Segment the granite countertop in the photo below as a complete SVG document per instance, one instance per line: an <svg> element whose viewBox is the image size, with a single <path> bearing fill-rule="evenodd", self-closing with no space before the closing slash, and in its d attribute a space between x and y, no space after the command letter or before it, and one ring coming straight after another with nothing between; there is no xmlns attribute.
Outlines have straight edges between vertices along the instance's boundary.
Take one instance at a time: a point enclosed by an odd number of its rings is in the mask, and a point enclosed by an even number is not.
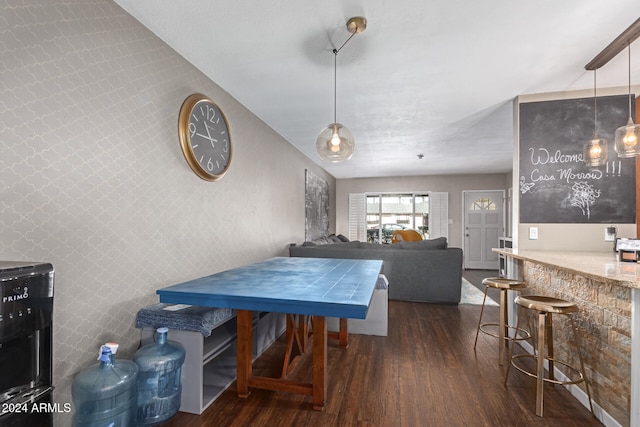
<svg viewBox="0 0 640 427"><path fill-rule="evenodd" d="M502 248L493 248L494 252L518 259L535 262L563 269L598 280L603 280L621 286L636 288L640 288L640 264L633 262L619 262L615 252L578 252L556 251L526 250Z"/></svg>

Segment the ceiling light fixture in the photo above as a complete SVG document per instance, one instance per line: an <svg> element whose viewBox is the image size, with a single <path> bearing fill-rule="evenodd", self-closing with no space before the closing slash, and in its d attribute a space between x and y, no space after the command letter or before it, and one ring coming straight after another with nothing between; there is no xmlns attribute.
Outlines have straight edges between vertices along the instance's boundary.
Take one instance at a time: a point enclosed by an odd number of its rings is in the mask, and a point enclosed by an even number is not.
<svg viewBox="0 0 640 427"><path fill-rule="evenodd" d="M338 162L347 160L351 158L355 150L355 143L353 135L350 130L340 123L337 122L337 56L340 50L350 41L352 37L366 30L367 20L363 17L354 17L349 19L346 26L351 35L338 49L333 49L334 59L334 122L322 130L317 139L316 144L317 151L321 158L333 162Z"/></svg>
<svg viewBox="0 0 640 427"><path fill-rule="evenodd" d="M599 138L597 130L597 94L596 73L596 69L594 69L594 135L592 139L584 145L584 161L587 166L601 166L605 165L608 159L608 141L604 138Z"/></svg>
<svg viewBox="0 0 640 427"><path fill-rule="evenodd" d="M630 48L631 42L629 42L628 49L628 80L629 108L629 118L627 124L615 130L615 150L620 158L633 157L640 155L640 125L635 125L632 118L631 89L631 61Z"/></svg>

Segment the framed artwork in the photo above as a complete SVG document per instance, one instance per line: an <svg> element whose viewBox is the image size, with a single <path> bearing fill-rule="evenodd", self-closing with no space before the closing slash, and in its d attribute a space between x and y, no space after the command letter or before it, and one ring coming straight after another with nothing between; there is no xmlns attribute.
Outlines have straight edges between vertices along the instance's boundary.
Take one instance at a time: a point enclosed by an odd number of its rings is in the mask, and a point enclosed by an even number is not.
<svg viewBox="0 0 640 427"><path fill-rule="evenodd" d="M329 189L327 181L307 170L305 172L305 240L310 241L329 234Z"/></svg>

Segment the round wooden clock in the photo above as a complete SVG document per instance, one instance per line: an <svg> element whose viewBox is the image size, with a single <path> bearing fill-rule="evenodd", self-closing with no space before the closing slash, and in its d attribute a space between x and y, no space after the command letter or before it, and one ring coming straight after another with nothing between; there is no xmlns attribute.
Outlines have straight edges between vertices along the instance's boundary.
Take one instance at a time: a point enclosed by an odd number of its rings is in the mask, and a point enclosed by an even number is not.
<svg viewBox="0 0 640 427"><path fill-rule="evenodd" d="M179 137L183 154L191 169L201 178L208 181L216 181L222 178L229 168L232 157L232 146L228 123L223 113L212 100L201 94L191 94L184 102L180 110L179 119Z"/></svg>

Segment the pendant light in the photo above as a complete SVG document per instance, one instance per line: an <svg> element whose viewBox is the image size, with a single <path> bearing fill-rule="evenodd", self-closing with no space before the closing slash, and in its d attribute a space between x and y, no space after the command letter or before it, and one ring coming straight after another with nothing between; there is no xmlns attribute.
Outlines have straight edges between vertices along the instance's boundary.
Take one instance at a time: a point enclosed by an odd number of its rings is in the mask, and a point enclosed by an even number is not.
<svg viewBox="0 0 640 427"><path fill-rule="evenodd" d="M628 60L629 68L628 73L629 79L628 83L629 99L629 118L627 124L615 130L615 150L620 158L632 157L640 155L640 125L635 125L632 118L631 99L631 71L630 48L630 42L628 48Z"/></svg>
<svg viewBox="0 0 640 427"><path fill-rule="evenodd" d="M351 35L338 49L333 49L334 59L334 121L321 131L316 141L316 148L319 155L322 159L334 162L338 162L347 160L351 158L355 150L355 143L353 135L350 130L340 123L337 122L337 56L340 50L357 34L364 32L366 28L366 19L362 17L353 17L347 23L347 28Z"/></svg>
<svg viewBox="0 0 640 427"><path fill-rule="evenodd" d="M604 138L599 138L597 130L598 127L597 122L597 94L596 71L594 68L594 136L584 147L584 161L587 166L601 166L605 165L608 159L608 141Z"/></svg>

